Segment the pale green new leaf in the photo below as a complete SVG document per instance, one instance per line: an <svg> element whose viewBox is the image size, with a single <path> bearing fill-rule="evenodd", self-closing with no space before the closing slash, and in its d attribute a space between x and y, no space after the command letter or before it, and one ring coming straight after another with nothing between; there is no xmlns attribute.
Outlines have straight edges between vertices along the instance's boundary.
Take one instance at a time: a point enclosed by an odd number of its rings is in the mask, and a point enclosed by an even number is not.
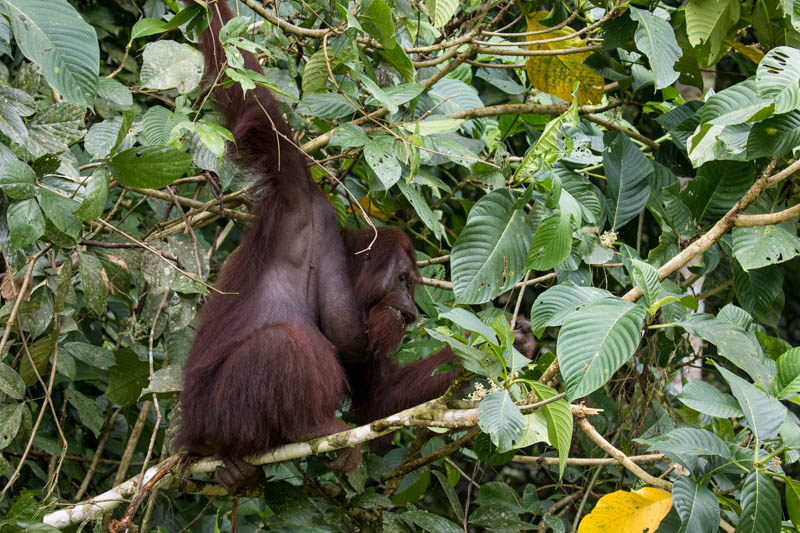
<svg viewBox="0 0 800 533"><path fill-rule="evenodd" d="M562 263L569 256L572 245L572 223L571 218L566 212L556 208L552 213L541 221L533 238L528 255L528 263L527 268L538 271L547 271Z"/></svg>
<svg viewBox="0 0 800 533"><path fill-rule="evenodd" d="M559 451L559 475L563 476L572 441L573 429L573 418L570 406L565 400L561 399L541 407L538 412L544 413L547 423L548 441ZM531 387L536 393L540 401L549 399L558 394L554 389L537 382L532 382Z"/></svg>
<svg viewBox="0 0 800 533"><path fill-rule="evenodd" d="M729 29L739 20L740 12L740 0L690 0L685 9L686 17L686 29L689 41L694 47L707 43L709 48L709 57L714 58L719 54L724 40Z"/></svg>
<svg viewBox="0 0 800 533"><path fill-rule="evenodd" d="M448 23L457 10L459 6L458 0L425 0L425 4L429 16L433 24L437 28L442 28Z"/></svg>

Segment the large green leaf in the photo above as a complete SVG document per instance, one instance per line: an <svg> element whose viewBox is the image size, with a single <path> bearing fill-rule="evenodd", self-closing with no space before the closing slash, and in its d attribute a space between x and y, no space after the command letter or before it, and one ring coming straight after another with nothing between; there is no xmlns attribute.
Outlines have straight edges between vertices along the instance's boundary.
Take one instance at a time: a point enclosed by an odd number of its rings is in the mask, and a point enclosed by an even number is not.
<svg viewBox="0 0 800 533"><path fill-rule="evenodd" d="M758 65L756 75L756 85L759 96L763 98L773 100L775 106L774 113L781 114L800 108L800 50L787 46L780 46L770 50Z"/></svg>
<svg viewBox="0 0 800 533"><path fill-rule="evenodd" d="M777 397L782 398L800 392L800 346L789 350L780 356L777 361L778 376L777 383L778 392Z"/></svg>
<svg viewBox="0 0 800 533"><path fill-rule="evenodd" d="M61 102L47 106L38 113L29 124L29 138L26 146L35 156L42 156L49 153L66 152L70 144L82 138L85 132L81 127L85 111L82 107L65 102Z"/></svg>
<svg viewBox="0 0 800 533"><path fill-rule="evenodd" d="M441 28L450 21L450 20L457 10L459 6L458 0L425 0L425 5L429 16L435 27Z"/></svg>
<svg viewBox="0 0 800 533"><path fill-rule="evenodd" d="M732 265L734 284L737 299L744 310L757 317L761 316L770 311L778 298L782 296L784 276L779 267L771 266L744 271L737 261L733 261Z"/></svg>
<svg viewBox="0 0 800 533"><path fill-rule="evenodd" d="M26 387L24 381L16 371L5 363L0 362L0 391L10 397L19 400L23 399Z"/></svg>
<svg viewBox="0 0 800 533"><path fill-rule="evenodd" d="M715 161L704 164L698 171L696 176L681 194L682 199L692 212L698 222L703 225L712 224L721 218L741 197L749 188L754 180L754 167L750 164L725 161Z"/></svg>
<svg viewBox="0 0 800 533"><path fill-rule="evenodd" d="M192 158L190 154L171 146L148 146L128 149L115 155L109 162L109 166L112 176L121 184L129 187L142 188L160 188L168 185L181 176L188 170L192 162Z"/></svg>
<svg viewBox="0 0 800 533"><path fill-rule="evenodd" d="M12 204L8 207L7 216L8 227L11 237L12 242L17 246L22 247L35 241L41 237L45 231L45 218L39 206L34 198L30 198Z"/></svg>
<svg viewBox="0 0 800 533"><path fill-rule="evenodd" d="M732 86L711 96L702 108L701 115L701 123L725 126L766 119L772 112L772 102L759 96L756 89L756 81L751 78L745 81Z"/></svg>
<svg viewBox="0 0 800 533"><path fill-rule="evenodd" d="M149 369L147 363L139 360L135 353L126 349L115 351L116 364L108 370L108 385L104 395L114 403L123 406L133 405L141 395L141 390L149 384Z"/></svg>
<svg viewBox="0 0 800 533"><path fill-rule="evenodd" d="M752 470L745 479L741 492L741 499L742 513L735 533L779 533L781 529L781 518L782 514L780 494L770 479L758 470Z"/></svg>
<svg viewBox="0 0 800 533"><path fill-rule="evenodd" d="M562 399L543 406L538 410L545 415L547 423L547 430L549 441L559 451L559 475L563 476L564 471L571 446L573 431L573 418L570 406L566 401ZM536 382L532 382L531 387L540 400L546 400L558 394L556 390Z"/></svg>
<svg viewBox="0 0 800 533"><path fill-rule="evenodd" d="M607 214L610 225L615 229L619 228L638 215L645 206L650 195L650 187L647 177L653 170L652 164L624 133L616 133L606 145L606 150L603 155L603 160L607 182L605 193L609 203L609 209Z"/></svg>
<svg viewBox="0 0 800 533"><path fill-rule="evenodd" d="M81 288L89 308L93 310L98 316L102 316L106 308L107 292L107 288L105 282L106 277L100 260L94 255L87 253L79 253L79 268Z"/></svg>
<svg viewBox="0 0 800 533"><path fill-rule="evenodd" d="M557 343L557 356L570 401L587 395L603 386L622 365L631 358L639 343L646 313L643 306L620 300L607 298L592 303L570 315L559 332Z"/></svg>
<svg viewBox="0 0 800 533"><path fill-rule="evenodd" d="M375 173L386 190L387 190L402 177L402 167L395 154L394 149L394 138L385 134L378 134L364 146L364 157L370 167Z"/></svg>
<svg viewBox="0 0 800 533"><path fill-rule="evenodd" d="M18 160L14 159L2 166L2 171L0 171L0 187L7 196L14 200L25 200L33 197L36 178L36 174L30 166Z"/></svg>
<svg viewBox="0 0 800 533"><path fill-rule="evenodd" d="M472 207L465 226L453 247L451 257L452 279L457 301L461 303L483 303L510 289L523 276L527 260L527 251L531 241L530 231L524 210L513 208L513 198L507 190L499 190L488 194L482 198Z"/></svg>
<svg viewBox="0 0 800 533"><path fill-rule="evenodd" d="M445 518L424 510L414 510L405 512L399 516L405 520L417 526L422 530L432 533L462 533L462 528L451 521Z"/></svg>
<svg viewBox="0 0 800 533"><path fill-rule="evenodd" d="M23 91L9 87L0 87L0 131L12 140L18 144L23 145L27 139L28 135L27 129L22 117L30 115L34 113L34 101L32 97Z"/></svg>
<svg viewBox="0 0 800 533"><path fill-rule="evenodd" d="M651 306L657 301L662 289L657 269L648 263L638 260L633 260L631 263L632 276L636 284L642 291L645 297L648 306Z"/></svg>
<svg viewBox="0 0 800 533"><path fill-rule="evenodd" d="M793 221L788 221L780 224L763 226L737 227L732 230L734 255L743 269L747 270L760 268L770 265L781 263L792 259L800 253L800 242ZM751 214L754 210L747 210Z"/></svg>
<svg viewBox="0 0 800 533"><path fill-rule="evenodd" d="M653 14L647 10L630 7L630 16L638 25L634 36L637 48L648 57L651 68L655 76L655 86L657 90L669 86L678 79L679 74L674 68L674 64L680 57L682 53L677 41L672 27L668 21Z"/></svg>
<svg viewBox="0 0 800 533"><path fill-rule="evenodd" d="M754 125L750 132L747 143L747 159L755 159L765 157L782 156L797 149L800 144L800 111L795 110L791 112L771 117Z"/></svg>
<svg viewBox="0 0 800 533"><path fill-rule="evenodd" d="M675 480L672 491L673 504L681 519L681 526L678 533L714 533L718 530L720 517L719 503L713 492L706 487L698 485L689 476L680 476Z"/></svg>
<svg viewBox="0 0 800 533"><path fill-rule="evenodd" d="M528 268L533 270L542 271L550 270L561 263L569 256L572 244L572 221L567 212L556 208L552 213L541 221L533 238L528 255Z"/></svg>
<svg viewBox="0 0 800 533"><path fill-rule="evenodd" d="M733 373L718 365L718 369L730 386L732 394L739 404L750 427L757 439L762 442L777 435L787 413L787 408L777 400Z"/></svg>
<svg viewBox="0 0 800 533"><path fill-rule="evenodd" d="M704 44L708 46L710 58L716 57L719 53L723 42L729 29L738 22L740 14L740 0L690 0L685 9L687 35L692 46L696 47Z"/></svg>
<svg viewBox="0 0 800 533"><path fill-rule="evenodd" d="M506 390L501 390L490 393L478 406L478 424L482 431L488 434L500 453L512 449L514 443L521 435L525 422L519 408Z"/></svg>
<svg viewBox="0 0 800 533"><path fill-rule="evenodd" d="M397 46L394 36L395 30L390 9L386 3L382 0L366 0L361 3L359 11L358 18L365 30L381 44L384 48L391 49Z"/></svg>
<svg viewBox="0 0 800 533"><path fill-rule="evenodd" d="M635 439L636 442L648 445L648 451L658 451L665 454L673 461L679 463L692 470L697 462L697 458L701 456L719 456L725 458L733 458L726 443L719 437L707 430L691 428L678 428L662 436L651 439Z"/></svg>
<svg viewBox="0 0 800 533"><path fill-rule="evenodd" d="M198 86L203 74L204 62L202 54L190 45L169 40L162 40L146 44L143 54L143 63L140 73L141 86L148 88L162 90L175 88L181 93L189 92Z"/></svg>
<svg viewBox="0 0 800 533"><path fill-rule="evenodd" d="M746 372L756 382L766 387L777 372L774 362L763 355L759 346L740 326L720 317L715 317L709 314L697 313L686 317L677 323L691 334L709 342L715 345L719 354L727 359Z"/></svg>
<svg viewBox="0 0 800 533"><path fill-rule="evenodd" d="M552 326L559 326L574 312L581 307L595 300L612 297L611 293L603 289L592 287L587 287L568 285L555 285L538 295L531 308L530 317L531 329L535 332L541 328Z"/></svg>
<svg viewBox="0 0 800 533"><path fill-rule="evenodd" d="M100 58L97 36L93 27L87 24L76 10L65 0L4 0L16 41L24 55L29 59L40 66L42 73L49 84L71 102L85 106L91 106L97 91Z"/></svg>
<svg viewBox="0 0 800 533"><path fill-rule="evenodd" d="M74 389L67 389L65 395L69 403L77 410L78 416L82 424L90 430L97 438L102 429L104 418L102 410L98 404L91 398Z"/></svg>
<svg viewBox="0 0 800 533"><path fill-rule="evenodd" d="M796 528L800 526L800 481L796 481L790 478L786 478L785 499L789 517Z"/></svg>
<svg viewBox="0 0 800 533"><path fill-rule="evenodd" d="M730 395L723 392L713 385L702 381L694 381L687 384L681 392L678 398L683 404L697 411L714 417L723 418L739 417L743 414L735 398Z"/></svg>

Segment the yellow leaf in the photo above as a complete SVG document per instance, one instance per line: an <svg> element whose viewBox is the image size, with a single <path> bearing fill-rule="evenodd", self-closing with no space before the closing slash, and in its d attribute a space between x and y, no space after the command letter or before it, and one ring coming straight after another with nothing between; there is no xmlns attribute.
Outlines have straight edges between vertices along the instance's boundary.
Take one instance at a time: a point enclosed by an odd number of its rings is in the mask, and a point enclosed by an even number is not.
<svg viewBox="0 0 800 533"><path fill-rule="evenodd" d="M578 104L598 103L602 100L604 92L604 79L582 63L591 54L588 52L571 54L550 56L530 56L525 63L531 86L567 101L572 99L572 91L575 81L579 81ZM530 50L559 50L586 46L587 43L578 37L573 37L565 40L547 43L529 45ZM527 37L529 42L571 35L575 31L567 27L557 30ZM547 12L536 12L527 17L527 31L534 31L546 29L539 21L546 16Z"/></svg>
<svg viewBox="0 0 800 533"><path fill-rule="evenodd" d="M655 532L661 522L672 506L672 498L669 492L657 488L645 487L635 491L619 491L603 496L598 502L593 511L582 520L578 529L578 533L640 533Z"/></svg>
<svg viewBox="0 0 800 533"><path fill-rule="evenodd" d="M724 43L734 48L738 52L757 65L764 56L764 52L754 45L745 45L738 41L732 39L728 39L724 41Z"/></svg>

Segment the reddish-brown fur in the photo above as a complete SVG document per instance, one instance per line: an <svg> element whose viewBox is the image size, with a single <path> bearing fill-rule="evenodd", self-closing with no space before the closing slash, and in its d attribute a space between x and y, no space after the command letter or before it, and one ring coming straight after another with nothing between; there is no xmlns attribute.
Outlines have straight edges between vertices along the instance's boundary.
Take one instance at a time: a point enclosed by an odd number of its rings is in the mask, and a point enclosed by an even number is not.
<svg viewBox="0 0 800 533"><path fill-rule="evenodd" d="M402 368L389 358L402 339L407 323L417 317L412 295L418 276L414 249L408 237L397 229L381 228L371 252L355 255L367 247L374 234L369 230L342 232L332 208L308 174L302 153L289 142L291 132L270 92L260 87L243 97L239 85L228 88L215 87L217 106L236 140L235 155L239 162L260 172L262 197L254 222L238 250L226 262L217 287L228 295L212 294L201 312L201 319L184 373L185 382L182 397L182 424L177 444L191 453L238 458L262 452L277 445L347 429L347 425L334 417L344 395L350 392L358 421L364 423L441 395L453 381L457 371L431 376L432 371L442 363L458 361L450 349ZM213 15L200 43L206 59L206 77L216 82L226 56L217 38L221 25L232 16L226 2L210 4ZM361 455L356 449L337 466L345 470L355 468ZM262 71L254 56L243 51L247 68Z"/></svg>

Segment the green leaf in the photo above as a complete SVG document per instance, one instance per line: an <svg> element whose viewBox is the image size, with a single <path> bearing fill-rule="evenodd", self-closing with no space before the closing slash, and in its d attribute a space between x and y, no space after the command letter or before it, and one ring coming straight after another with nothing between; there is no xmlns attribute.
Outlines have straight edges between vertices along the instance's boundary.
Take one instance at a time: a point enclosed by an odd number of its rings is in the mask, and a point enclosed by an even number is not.
<svg viewBox="0 0 800 533"><path fill-rule="evenodd" d="M45 218L39 206L34 198L30 198L22 201L16 202L10 205L7 212L7 220L12 242L18 247L22 247L34 242L44 234L45 230Z"/></svg>
<svg viewBox="0 0 800 533"><path fill-rule="evenodd" d="M475 315L466 309L460 308L454 308L439 314L439 318L446 319L456 324L465 330L474 332L482 336L491 343L496 346L500 345L495 331L490 327L486 325Z"/></svg>
<svg viewBox="0 0 800 533"><path fill-rule="evenodd" d="M108 156L115 144L122 125L122 116L118 116L93 124L85 136L84 147L93 159L102 159Z"/></svg>
<svg viewBox="0 0 800 533"><path fill-rule="evenodd" d="M772 361L764 357L760 348L740 326L722 318L706 314L700 313L689 315L677 323L691 334L715 345L719 354L727 359L746 372L756 382L766 387L776 372Z"/></svg>
<svg viewBox="0 0 800 533"><path fill-rule="evenodd" d="M26 387L24 382L17 372L12 368L4 363L0 362L0 392L14 399L22 400L24 396Z"/></svg>
<svg viewBox="0 0 800 533"><path fill-rule="evenodd" d="M22 90L9 87L0 87L0 122L0 131L8 137L14 142L20 145L24 145L28 137L28 131L22 117L32 115L35 109L35 103L33 98Z"/></svg>
<svg viewBox="0 0 800 533"><path fill-rule="evenodd" d="M399 516L408 522L412 523L425 531L432 533L462 533L464 529L447 519L424 510L415 510L403 513Z"/></svg>
<svg viewBox="0 0 800 533"><path fill-rule="evenodd" d="M4 0L12 26L15 39L23 54L29 59L40 66L42 73L49 84L69 101L86 107L90 107L97 91L100 58L98 40L94 28L85 22L77 11L65 0Z"/></svg>
<svg viewBox="0 0 800 533"><path fill-rule="evenodd" d="M750 164L726 161L713 161L705 164L699 169L696 176L681 194L681 198L701 225L713 224L728 212L750 187L754 180L754 167Z"/></svg>
<svg viewBox="0 0 800 533"><path fill-rule="evenodd" d="M543 414L547 422L547 429L549 441L559 451L559 477L563 476L566 463L570 451L573 432L573 418L570 406L565 400L561 399L543 406L537 411ZM556 390L537 382L531 382L531 387L538 397L540 401L549 399L558 394Z"/></svg>
<svg viewBox="0 0 800 533"><path fill-rule="evenodd" d="M329 92L308 93L301 102L305 105L303 114L324 119L338 119L352 114L356 111L353 106L342 94Z"/></svg>
<svg viewBox="0 0 800 533"><path fill-rule="evenodd" d="M637 260L632 260L632 276L636 284L642 291L649 306L653 306L660 296L662 289L659 278L658 272L655 267L643 261Z"/></svg>
<svg viewBox="0 0 800 533"><path fill-rule="evenodd" d="M779 267L771 266L744 271L736 260L732 265L734 284L737 299L744 310L757 317L769 313L778 298L782 296L784 279L783 274Z"/></svg>
<svg viewBox="0 0 800 533"><path fill-rule="evenodd" d="M115 155L108 164L113 177L124 186L138 188L158 188L165 187L183 175L189 169L193 159L190 154L171 146L149 146L128 149Z"/></svg>
<svg viewBox="0 0 800 533"><path fill-rule="evenodd" d="M690 469L694 468L698 456L717 456L725 458L732 458L727 445L721 438L706 430L691 428L678 428L664 435L653 439L635 439L636 442L648 445L648 451L658 451L665 454L672 460Z"/></svg>
<svg viewBox="0 0 800 533"><path fill-rule="evenodd" d="M606 150L603 154L603 161L607 182L605 193L609 203L609 209L607 214L609 222L614 229L618 229L637 216L646 205L650 195L650 187L647 177L653 170L652 164L633 143L626 135L621 132L609 137L611 141L606 143Z"/></svg>
<svg viewBox="0 0 800 533"><path fill-rule="evenodd" d="M130 91L127 87L116 80L111 78L101 77L98 83L98 92L97 97L106 103L111 109L119 111L130 109L133 104L132 95Z"/></svg>
<svg viewBox="0 0 800 533"><path fill-rule="evenodd" d="M81 206L78 202L49 190L41 188L36 193L39 204L47 219L51 221L55 227L72 241L76 244L81 232L82 224L80 219L72 214Z"/></svg>
<svg viewBox="0 0 800 533"><path fill-rule="evenodd" d="M424 91L424 87L418 83L406 83L384 88L383 93L395 106L399 106L409 102L418 96ZM366 100L366 104L376 106L381 105L377 98L371 96ZM397 48L399 51L403 48Z"/></svg>
<svg viewBox="0 0 800 533"><path fill-rule="evenodd" d="M446 235L444 226L437 218L421 194L414 185L407 184L403 179L397 181L398 187L412 206L422 222L431 230L436 238L440 241L446 239Z"/></svg>
<svg viewBox="0 0 800 533"><path fill-rule="evenodd" d="M168 21L164 21L152 18L143 18L136 22L131 31L131 40L156 34L165 32L179 27L203 12L203 9L199 6L189 6L177 13Z"/></svg>
<svg viewBox="0 0 800 533"><path fill-rule="evenodd" d="M29 139L25 146L36 156L42 156L46 154L64 152L68 150L68 146L83 137L84 131L81 127L85 111L82 107L65 102L60 102L46 107L36 115L28 126Z"/></svg>
<svg viewBox="0 0 800 533"><path fill-rule="evenodd" d="M394 35L395 31L391 10L383 0L365 0L361 5L358 16L363 28L382 45L385 49L391 49L397 46Z"/></svg>
<svg viewBox="0 0 800 533"><path fill-rule="evenodd" d="M531 329L535 332L541 328L552 326L560 326L576 310L593 301L613 296L608 291L599 288L568 285L555 285L538 295L532 306L530 314Z"/></svg>
<svg viewBox="0 0 800 533"><path fill-rule="evenodd" d="M101 316L104 314L106 306L107 291L105 282L106 276L101 263L99 259L94 255L86 253L79 253L79 270L81 287L85 298L89 307L96 315Z"/></svg>
<svg viewBox="0 0 800 533"><path fill-rule="evenodd" d="M778 358L777 363L778 374L777 385L779 391L776 396L779 398L784 398L792 394L800 392L800 346L787 351Z"/></svg>
<svg viewBox="0 0 800 533"><path fill-rule="evenodd" d="M648 57L649 62L655 76L655 89L658 90L671 85L677 80L679 73L675 71L674 65L681 56L682 52L678 44L673 30L668 21L653 14L647 10L630 7L630 18L638 23L634 37L637 48Z"/></svg>
<svg viewBox="0 0 800 533"><path fill-rule="evenodd" d="M713 385L702 381L694 381L687 384L683 389L678 397L681 402L688 407L702 413L719 418L727 418L744 416L735 398L730 395L723 392Z"/></svg>
<svg viewBox="0 0 800 533"><path fill-rule="evenodd" d="M18 160L11 160L2 166L2 171L0 171L0 186L8 197L14 200L22 200L29 199L33 197L36 175L33 169L29 165Z"/></svg>
<svg viewBox="0 0 800 533"><path fill-rule="evenodd" d="M447 24L456 12L458 10L459 4L458 0L425 0L425 5L427 9L428 16L430 17L431 21L436 28L442 28Z"/></svg>
<svg viewBox="0 0 800 533"><path fill-rule="evenodd" d="M86 188L83 201L80 206L74 213L85 221L93 220L99 218L103 213L109 194L109 180L105 167L99 167L88 180L85 186Z"/></svg>
<svg viewBox="0 0 800 533"><path fill-rule="evenodd" d="M332 130L329 145L344 148L362 147L368 143L369 139L363 129L356 125L350 123L346 123Z"/></svg>
<svg viewBox="0 0 800 533"><path fill-rule="evenodd" d="M375 138L366 144L364 150L364 157L370 167L375 173L385 188L387 190L401 178L402 172L402 168L400 163L395 155L394 148L394 138L385 134L377 134Z"/></svg>
<svg viewBox="0 0 800 533"><path fill-rule="evenodd" d="M73 357L91 366L102 369L107 369L115 364L114 354L108 349L101 346L97 346L83 342L70 342L63 344L62 348Z"/></svg>
<svg viewBox="0 0 800 533"><path fill-rule="evenodd" d="M24 403L7 404L0 409L0 450L9 446L17 434L21 425Z"/></svg>
<svg viewBox="0 0 800 533"><path fill-rule="evenodd" d="M794 151L800 146L800 111L795 111L771 117L754 125L750 132L747 142L747 158L751 160L765 157L782 156Z"/></svg>
<svg viewBox="0 0 800 533"><path fill-rule="evenodd" d="M796 527L800 526L800 482L787 477L788 478L784 478L786 483L785 496L789 518L791 519L793 525Z"/></svg>
<svg viewBox="0 0 800 533"><path fill-rule="evenodd" d="M741 501L742 511L736 533L779 533L781 529L781 518L782 514L780 494L770 479L758 470L752 470L745 479L741 492Z"/></svg>
<svg viewBox="0 0 800 533"><path fill-rule="evenodd" d="M452 249L451 261L452 277L456 299L459 303L477 304L486 302L507 290L523 277L526 264L528 247L531 240L530 229L527 224L525 212L521 209L513 209L513 198L507 190L498 190L490 193L479 200L471 209L465 226Z"/></svg>
<svg viewBox="0 0 800 533"><path fill-rule="evenodd" d="M148 385L149 377L149 368L147 363L139 360L135 353L126 349L115 352L116 364L108 370L108 386L104 395L112 402L123 407L135 404L140 396L142 389Z"/></svg>
<svg viewBox="0 0 800 533"><path fill-rule="evenodd" d="M585 396L602 387L623 364L630 359L640 342L642 328L647 314L643 306L620 300L607 298L589 304L577 311L568 318L559 332L557 342L557 355L561 372L565 382L569 401Z"/></svg>
<svg viewBox="0 0 800 533"><path fill-rule="evenodd" d="M506 390L499 390L491 393L481 401L478 407L478 424L482 431L488 434L501 453L510 450L515 442L521 435L525 422L519 408Z"/></svg>
<svg viewBox="0 0 800 533"><path fill-rule="evenodd" d="M329 73L324 50L318 50L307 60L302 77L302 90L305 95L316 92L323 91L327 84ZM330 62L330 67L332 71L341 64L341 59L329 49L328 51L328 59Z"/></svg>
<svg viewBox="0 0 800 533"><path fill-rule="evenodd" d="M715 58L720 53L723 41L731 27L738 22L740 15L740 0L689 0L685 10L687 35L692 46L696 47L706 44L709 50L708 57Z"/></svg>
<svg viewBox="0 0 800 533"><path fill-rule="evenodd" d="M169 40L161 40L149 43L145 47L142 55L143 62L140 74L140 80L142 87L160 90L176 88L180 94L188 93L198 86L201 80L204 68L203 54L190 45Z"/></svg>
<svg viewBox="0 0 800 533"><path fill-rule="evenodd" d="M690 477L680 476L675 480L672 491L673 504L681 519L681 526L678 533L716 533L719 527L720 513L719 502L713 492L706 487L698 485Z"/></svg>
<svg viewBox="0 0 800 533"><path fill-rule="evenodd" d="M757 67L755 83L759 96L763 98L773 100L775 105L774 114L780 114L795 110L800 107L800 50L787 46L779 46L769 51L761 61Z"/></svg>
<svg viewBox="0 0 800 533"><path fill-rule="evenodd" d="M701 123L726 126L761 120L766 118L772 114L772 101L761 98L757 92L755 80L751 78L743 82L739 83L710 96L701 111Z"/></svg>
<svg viewBox="0 0 800 533"><path fill-rule="evenodd" d="M401 46L393 46L395 47L379 49L378 52L382 58L392 65L407 82L414 82L416 79L416 71L409 57Z"/></svg>
<svg viewBox="0 0 800 533"><path fill-rule="evenodd" d="M93 433L95 437L98 437L104 422L104 416L101 408L94 400L74 389L66 389L66 397L69 402L78 412L78 416L81 422Z"/></svg>
<svg viewBox="0 0 800 533"><path fill-rule="evenodd" d="M787 412L787 408L774 398L770 397L763 391L719 365L716 367L729 384L733 395L739 404L750 427L757 439L762 442L777 435Z"/></svg>
<svg viewBox="0 0 800 533"><path fill-rule="evenodd" d="M562 263L569 256L572 245L572 222L571 217L560 209L555 209L552 213L541 221L531 243L528 255L528 269L540 271L547 271Z"/></svg>
<svg viewBox="0 0 800 533"><path fill-rule="evenodd" d="M732 230L734 255L744 270L756 269L790 260L800 254L800 242L793 221L789 221L774 225L743 227L736 227Z"/></svg>

